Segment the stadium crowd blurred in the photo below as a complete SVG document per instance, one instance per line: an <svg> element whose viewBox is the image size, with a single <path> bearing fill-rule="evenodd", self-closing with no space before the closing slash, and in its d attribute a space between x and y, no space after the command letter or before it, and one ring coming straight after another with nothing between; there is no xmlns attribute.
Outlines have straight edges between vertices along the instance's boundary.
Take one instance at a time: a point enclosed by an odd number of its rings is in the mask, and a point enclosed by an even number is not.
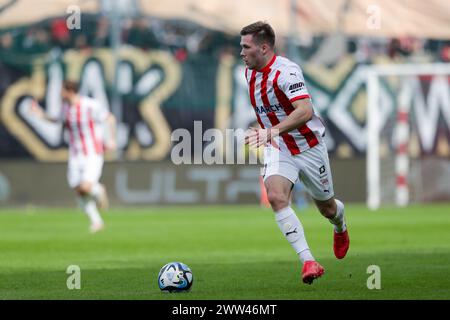
<svg viewBox="0 0 450 320"><path fill-rule="evenodd" d="M5 59L10 54L39 54L48 52L53 48L87 50L102 47L109 47L111 43L110 34L110 21L106 16L83 15L81 29L68 30L65 18L48 19L38 24L25 27L14 28L0 31L0 38L1 58ZM185 21L173 21L150 18L125 19L122 24L121 44L138 47L144 50L160 49L171 50L179 60L183 60L190 53L213 54L217 48L222 48L224 44L232 44L234 38L220 33L205 29L193 23Z"/></svg>
<svg viewBox="0 0 450 320"><path fill-rule="evenodd" d="M439 61L446 62L450 61L450 41L444 40L421 39L410 37L388 39L384 38L342 37L333 35L329 36L318 36L301 39L297 43L300 55L305 60L316 63L329 64L337 63L339 56L352 53L360 63L370 62L373 57L379 55L387 56L393 59L415 62L423 60L426 56L428 61ZM144 50L164 49L172 51L177 59L182 61L192 54L217 54L226 49L238 50L239 43L237 35L229 35L204 28L192 22L141 17L123 20L122 25L121 40L122 44L138 47ZM81 29L68 30L65 18L48 19L35 25L14 28L6 30L0 30L0 61L9 61L8 56L17 59L17 54L39 54L47 52L54 48L88 50L94 48L110 46L110 22L107 17L94 15L83 15ZM318 54L320 46L325 45L326 39L332 37L336 40L330 42L334 49L330 57L322 54ZM279 51L283 52L284 43L280 43ZM337 47L335 41L340 42Z"/></svg>

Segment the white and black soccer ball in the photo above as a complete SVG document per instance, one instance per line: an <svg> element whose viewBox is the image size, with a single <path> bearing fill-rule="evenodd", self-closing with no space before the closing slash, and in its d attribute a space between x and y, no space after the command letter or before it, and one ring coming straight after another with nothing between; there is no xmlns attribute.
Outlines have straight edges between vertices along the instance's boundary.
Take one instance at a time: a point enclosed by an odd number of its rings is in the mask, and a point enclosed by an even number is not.
<svg viewBox="0 0 450 320"><path fill-rule="evenodd" d="M180 262L172 262L163 266L160 271L158 275L158 284L161 291L172 292L176 292L189 291L193 283L193 275L191 269L186 265Z"/></svg>

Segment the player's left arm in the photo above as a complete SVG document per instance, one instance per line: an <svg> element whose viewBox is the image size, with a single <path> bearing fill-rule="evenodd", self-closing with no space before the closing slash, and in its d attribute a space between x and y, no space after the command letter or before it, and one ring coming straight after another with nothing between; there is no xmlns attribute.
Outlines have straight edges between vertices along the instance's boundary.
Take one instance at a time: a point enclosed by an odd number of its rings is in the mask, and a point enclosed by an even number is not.
<svg viewBox="0 0 450 320"><path fill-rule="evenodd" d="M110 151L116 150L117 146L116 137L116 132L117 122L115 116L110 112L108 112L108 114L105 121L106 121L108 128L108 132L109 132L108 136L109 138L105 145L107 149L108 150L112 150Z"/></svg>
<svg viewBox="0 0 450 320"><path fill-rule="evenodd" d="M91 103L93 114L95 120L99 125L104 126L107 131L104 137L104 144L106 151L112 151L116 150L117 146L116 137L116 132L117 122L115 117L113 113L111 113L107 107L94 99Z"/></svg>

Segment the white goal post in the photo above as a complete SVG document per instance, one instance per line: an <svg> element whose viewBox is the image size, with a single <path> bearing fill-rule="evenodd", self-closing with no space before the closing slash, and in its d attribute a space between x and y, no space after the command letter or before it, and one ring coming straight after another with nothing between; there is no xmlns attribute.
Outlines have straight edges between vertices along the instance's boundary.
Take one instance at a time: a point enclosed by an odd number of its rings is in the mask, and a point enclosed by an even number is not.
<svg viewBox="0 0 450 320"><path fill-rule="evenodd" d="M450 76L450 63L434 63L430 64L416 64L386 65L368 66L366 83L367 87L367 144L366 153L367 205L370 209L375 210L379 208L381 204L380 137L381 129L380 109L379 105L381 89L380 79L383 77L401 77L403 82L397 93L396 102L397 107L394 111L396 115L394 132L396 144L395 159L395 177L391 178L396 179L395 194L395 201L398 206L406 206L409 202L409 188L408 183L409 157L407 145L409 140L410 128L408 122L409 112L411 108L413 93L413 88L406 82L412 77L417 76Z"/></svg>

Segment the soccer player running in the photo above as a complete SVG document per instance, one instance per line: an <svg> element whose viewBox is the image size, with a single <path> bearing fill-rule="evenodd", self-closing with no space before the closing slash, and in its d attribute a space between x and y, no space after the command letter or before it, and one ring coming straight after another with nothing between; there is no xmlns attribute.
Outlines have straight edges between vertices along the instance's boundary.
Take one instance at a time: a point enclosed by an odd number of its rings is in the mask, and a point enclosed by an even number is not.
<svg viewBox="0 0 450 320"><path fill-rule="evenodd" d="M99 182L104 161L103 156L104 149L113 151L116 147L116 119L109 110L94 99L78 94L78 83L71 81L65 81L62 88L63 108L59 117L53 118L48 115L34 102L31 110L39 117L54 122L63 122L69 133L69 154L67 176L69 186L76 192L78 203L82 210L86 213L90 220L90 233L96 233L104 228L104 222L101 217L98 209L106 210L108 206L108 200L105 186ZM104 144L104 124L108 124L109 138Z"/></svg>
<svg viewBox="0 0 450 320"><path fill-rule="evenodd" d="M245 142L253 147L265 146L265 170L263 177L269 201L275 214L277 224L303 264L302 273L302 281L309 284L324 274L324 269L314 258L307 243L302 225L291 206L289 201L292 188L297 179L301 179L322 215L334 225L334 254L339 259L344 258L349 248L349 239L344 216L344 206L342 202L334 198L333 184L327 149L323 139L325 128L321 120L315 113L300 67L291 61L274 53L275 35L271 26L263 22L256 22L243 28L240 33L241 56L247 66L245 74L249 89L250 100L261 128L250 128L246 136Z"/></svg>

